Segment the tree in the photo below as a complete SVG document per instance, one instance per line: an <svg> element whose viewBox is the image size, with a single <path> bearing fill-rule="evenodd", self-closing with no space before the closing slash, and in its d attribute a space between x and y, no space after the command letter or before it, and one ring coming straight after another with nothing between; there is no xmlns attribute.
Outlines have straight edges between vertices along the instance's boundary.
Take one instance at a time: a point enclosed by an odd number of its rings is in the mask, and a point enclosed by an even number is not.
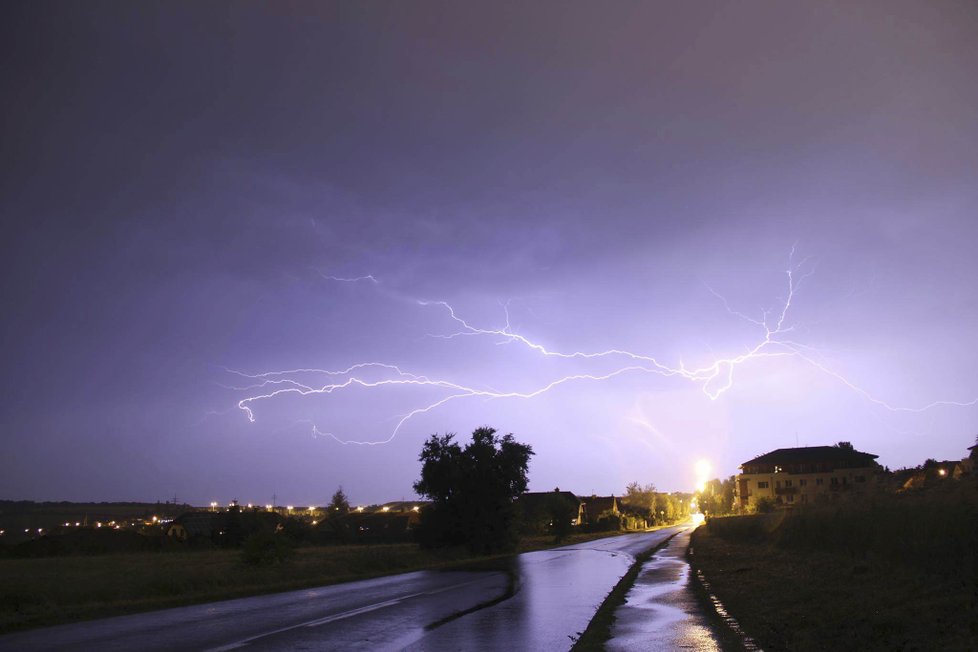
<svg viewBox="0 0 978 652"><path fill-rule="evenodd" d="M624 512L643 518L647 523L655 522L656 489L654 484L640 485L637 481L629 483L626 487L625 494L620 501Z"/></svg>
<svg viewBox="0 0 978 652"><path fill-rule="evenodd" d="M727 515L733 512L733 508L736 492L736 476L731 476L725 480L715 479L708 481L704 490L697 493L697 501L701 511L711 516Z"/></svg>
<svg viewBox="0 0 978 652"><path fill-rule="evenodd" d="M565 538L571 534L573 527L573 522L578 517L577 506L558 494L554 494L549 500L547 506L547 510L550 521L550 527L555 539L555 543L561 543Z"/></svg>
<svg viewBox="0 0 978 652"><path fill-rule="evenodd" d="M841 449L850 451L854 451L854 448L851 442L847 441L840 441L834 446Z"/></svg>
<svg viewBox="0 0 978 652"><path fill-rule="evenodd" d="M326 509L327 514L327 518L344 515L350 511L350 505L341 485L339 487L333 495L329 504Z"/></svg>
<svg viewBox="0 0 978 652"><path fill-rule="evenodd" d="M413 486L417 493L430 499L433 503L422 510L419 537L421 544L427 547L465 545L474 553L490 553L514 548L518 537L514 500L526 490L529 458L533 453L530 446L516 441L510 433L498 438L495 428L483 427L473 431L471 442L463 449L454 440L455 434L433 435L424 443L419 459L422 463L421 477Z"/></svg>

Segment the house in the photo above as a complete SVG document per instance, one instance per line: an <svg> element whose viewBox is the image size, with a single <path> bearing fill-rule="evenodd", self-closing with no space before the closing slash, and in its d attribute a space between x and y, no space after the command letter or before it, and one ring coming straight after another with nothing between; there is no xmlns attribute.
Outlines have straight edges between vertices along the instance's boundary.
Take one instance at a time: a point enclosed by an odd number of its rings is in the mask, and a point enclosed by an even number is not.
<svg viewBox="0 0 978 652"><path fill-rule="evenodd" d="M736 503L738 507L756 509L760 500L767 499L780 506L790 507L822 500L831 500L843 495L862 492L872 485L879 467L875 460L877 455L858 451L850 446L816 446L778 449L747 461L740 465L741 473L737 477Z"/></svg>
<svg viewBox="0 0 978 652"><path fill-rule="evenodd" d="M618 501L615 496L593 496L583 498L586 523L591 524L596 523L602 515L618 516L620 512Z"/></svg>
<svg viewBox="0 0 978 652"><path fill-rule="evenodd" d="M218 523L218 514L207 511L185 512L170 523L165 534L172 539L179 541L198 540L209 540L215 527Z"/></svg>
<svg viewBox="0 0 978 652"><path fill-rule="evenodd" d="M962 460L950 460L940 461L928 460L923 466L911 470L907 477L902 479L900 486L901 490L919 489L937 484L949 479L959 479L970 472L968 463L970 459L966 458Z"/></svg>
<svg viewBox="0 0 978 652"><path fill-rule="evenodd" d="M347 514L319 523L317 527L317 537L324 542L375 543L385 543L406 542L412 540L413 533L420 522L420 504L419 510L409 509L384 511L382 507L363 511L355 510Z"/></svg>
<svg viewBox="0 0 978 652"><path fill-rule="evenodd" d="M585 513L583 501L571 492L555 489L550 492L526 492L517 499L516 504L521 511L524 524L524 529L528 532L548 532L552 526L552 514L556 511L564 511L571 515L571 526L582 526L585 522Z"/></svg>

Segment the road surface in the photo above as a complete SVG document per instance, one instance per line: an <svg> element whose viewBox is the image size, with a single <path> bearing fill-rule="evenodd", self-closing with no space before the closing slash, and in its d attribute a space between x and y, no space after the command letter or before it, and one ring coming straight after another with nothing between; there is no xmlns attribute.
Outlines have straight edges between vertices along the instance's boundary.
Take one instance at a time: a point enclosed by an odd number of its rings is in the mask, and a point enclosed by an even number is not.
<svg viewBox="0 0 978 652"><path fill-rule="evenodd" d="M27 631L0 637L0 650L202 650L399 650L568 650L575 635L585 629L602 601L634 561L634 556L676 534L677 527L652 532L623 535L562 548L523 554L515 557L512 572L424 571L318 588L191 606Z"/></svg>

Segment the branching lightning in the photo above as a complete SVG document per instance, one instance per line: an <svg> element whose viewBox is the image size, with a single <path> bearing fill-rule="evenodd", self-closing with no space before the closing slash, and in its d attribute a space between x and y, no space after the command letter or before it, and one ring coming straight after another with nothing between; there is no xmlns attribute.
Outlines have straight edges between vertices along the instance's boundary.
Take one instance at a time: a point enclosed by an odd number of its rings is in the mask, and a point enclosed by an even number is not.
<svg viewBox="0 0 978 652"><path fill-rule="evenodd" d="M306 396L335 394L355 388L409 387L428 388L443 393L439 398L421 404L396 418L395 424L387 436L374 440L344 439L332 433L322 431L310 421L314 435L328 436L343 444L378 445L390 442L411 419L462 399L532 399L564 385L580 382L602 382L629 374L652 374L663 377L673 377L695 384L712 401L734 387L735 369L754 360L779 357L797 358L831 377L873 404L893 412L921 412L940 406L975 406L978 398L964 402L941 400L917 407L897 406L876 397L823 362L818 350L790 338L795 328L789 321L794 300L803 281L814 273L814 266L806 259L795 265L793 248L786 271L786 293L776 310L763 311L759 319L733 309L722 295L708 288L721 302L728 313L756 327L759 337L739 354L723 357L713 356L713 361L703 366L689 367L680 360L677 364L669 364L651 355L615 348L598 351L568 351L554 350L514 330L511 325L508 306L504 305L505 325L501 328L487 328L475 325L461 316L449 302L417 300L416 305L441 309L456 330L445 334L430 334L434 338L449 340L466 337L495 339L497 343L517 345L543 357L584 361L599 360L621 361L619 366L607 371L560 376L525 391L499 389L409 372L397 365L383 362L363 362L338 370L303 368L252 374L226 368L227 372L247 380L248 384L229 388L248 395L237 403L249 420L255 422L255 405L289 395ZM319 273L326 280L354 283L364 281L380 285L372 274L349 279ZM309 377L321 379L314 383Z"/></svg>

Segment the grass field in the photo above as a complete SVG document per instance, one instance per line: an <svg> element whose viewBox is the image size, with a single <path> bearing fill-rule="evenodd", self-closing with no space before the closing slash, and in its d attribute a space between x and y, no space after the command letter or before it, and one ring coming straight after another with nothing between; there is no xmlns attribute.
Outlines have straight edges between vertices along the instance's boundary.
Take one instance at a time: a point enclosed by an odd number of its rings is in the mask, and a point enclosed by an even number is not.
<svg viewBox="0 0 978 652"><path fill-rule="evenodd" d="M250 566L243 564L239 550L218 550L37 558L33 559L0 559L0 633L78 620L335 583L423 569L482 568L505 562L506 556L473 558L461 549L423 550L413 544L301 547L289 562L270 566ZM553 537L537 537L524 540L520 553L554 546ZM559 545L565 545L620 533L574 535Z"/></svg>
<svg viewBox="0 0 978 652"><path fill-rule="evenodd" d="M764 650L978 650L978 583L975 570L978 553L978 487L971 481L916 494L876 496L863 501L764 515L715 519L693 535L693 565L703 571L717 597Z"/></svg>

